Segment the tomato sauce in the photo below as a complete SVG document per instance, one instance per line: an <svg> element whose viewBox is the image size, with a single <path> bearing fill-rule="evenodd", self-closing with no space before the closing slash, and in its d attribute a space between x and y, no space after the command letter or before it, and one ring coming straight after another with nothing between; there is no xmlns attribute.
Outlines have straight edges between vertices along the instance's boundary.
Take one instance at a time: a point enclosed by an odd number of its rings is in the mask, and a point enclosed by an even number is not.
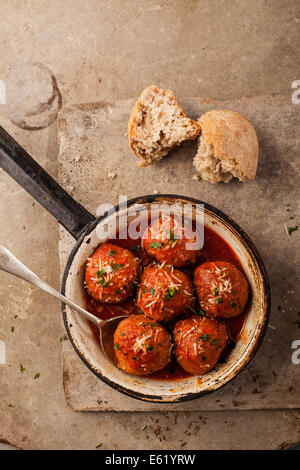
<svg viewBox="0 0 300 470"><path fill-rule="evenodd" d="M238 257L226 241L212 229L204 226L204 244L202 256L198 263L182 269L191 279L197 265L206 261L214 261L218 260L225 261L232 263L244 273L243 269ZM85 289L84 299L85 307L88 311L102 319L107 319L123 315L139 314L139 310L135 303L135 300L131 298L120 304L101 304L91 297ZM222 320L227 326L230 339L230 343L220 358L220 362L225 362L228 354L240 337L245 323L250 301L248 303L243 313L234 318ZM114 238L107 241L131 250L142 260L142 264L145 266L154 261L142 248L142 240L139 238L134 240L129 237L125 238L123 232L121 238L119 233ZM174 359L162 370L154 373L147 377L151 379L174 381L181 380L190 376ZM165 326L171 331L175 323L180 319L193 315L193 312L190 311L180 316ZM90 322L90 327L96 340L99 342L99 331L97 327ZM197 310L197 303L195 308Z"/></svg>

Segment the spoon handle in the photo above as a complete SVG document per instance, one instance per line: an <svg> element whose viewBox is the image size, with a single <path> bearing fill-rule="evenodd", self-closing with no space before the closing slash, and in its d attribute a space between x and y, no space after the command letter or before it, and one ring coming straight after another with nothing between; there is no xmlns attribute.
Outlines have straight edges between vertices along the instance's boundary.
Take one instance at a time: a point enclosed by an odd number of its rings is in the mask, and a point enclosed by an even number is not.
<svg viewBox="0 0 300 470"><path fill-rule="evenodd" d="M7 249L0 244L0 269L4 271L22 279L32 284L46 292L77 311L87 318L89 320L98 326L100 326L101 320L68 299L49 285L30 270L22 263Z"/></svg>

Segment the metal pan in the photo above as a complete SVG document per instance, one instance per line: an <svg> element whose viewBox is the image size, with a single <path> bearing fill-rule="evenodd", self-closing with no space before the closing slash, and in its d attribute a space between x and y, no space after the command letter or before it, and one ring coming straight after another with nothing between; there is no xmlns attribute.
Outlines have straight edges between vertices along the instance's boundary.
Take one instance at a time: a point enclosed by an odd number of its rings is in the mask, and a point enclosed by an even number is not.
<svg viewBox="0 0 300 470"><path fill-rule="evenodd" d="M163 380L155 380L145 377L132 377L113 367L104 356L92 334L87 321L62 303L62 315L68 336L75 350L86 366L101 380L115 389L129 396L146 401L168 403L194 399L220 388L238 375L238 374L254 356L263 338L270 313L270 289L267 274L262 260L256 248L245 232L231 219L216 208L204 202L189 197L174 195L149 195L129 200L126 206L117 206L97 219L76 201L52 178L32 158L4 129L0 127L0 166L26 190L64 226L76 241L75 245L70 254L65 268L61 287L62 293L83 307L83 287L84 261L100 242L106 241L117 220L122 224L124 214L130 215L132 211L147 210L150 204L188 204L194 209L204 205L204 222L227 241L239 258L252 289L252 298L246 322L240 339L224 364L220 364L209 373L203 376L186 378L176 382Z"/></svg>

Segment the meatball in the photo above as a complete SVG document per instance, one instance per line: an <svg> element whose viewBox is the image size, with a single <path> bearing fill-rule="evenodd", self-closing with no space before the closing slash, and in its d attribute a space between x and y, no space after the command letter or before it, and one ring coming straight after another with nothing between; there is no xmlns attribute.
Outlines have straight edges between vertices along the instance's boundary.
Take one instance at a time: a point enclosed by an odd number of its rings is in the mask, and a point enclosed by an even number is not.
<svg viewBox="0 0 300 470"><path fill-rule="evenodd" d="M148 228L143 237L143 246L147 253L154 257L158 261L178 267L184 266L188 264L195 263L201 254L200 233L198 237L192 231L190 225L185 225L181 219L172 217L161 216Z"/></svg>
<svg viewBox="0 0 300 470"><path fill-rule="evenodd" d="M222 352L226 346L228 339L227 331L225 325L214 319L204 316L194 316L194 317L182 320L176 323L174 330L174 335L175 353L176 359L183 369L192 374L197 375L201 375L206 373L213 369L219 359Z"/></svg>
<svg viewBox="0 0 300 470"><path fill-rule="evenodd" d="M170 360L171 352L171 341L170 336L166 329L158 323L150 319L144 315L135 315L122 320L119 324L114 335L114 348L119 368L128 374L133 375L146 375L151 374L164 368Z"/></svg>
<svg viewBox="0 0 300 470"><path fill-rule="evenodd" d="M182 272L169 266L153 265L146 267L142 275L137 297L137 304L144 314L159 321L167 321L172 319L184 311L192 305L194 299L193 294L193 289L191 280Z"/></svg>
<svg viewBox="0 0 300 470"><path fill-rule="evenodd" d="M206 262L196 268L194 275L194 281L200 306L205 312L212 316L224 318L231 318L240 315L244 310L249 294L249 288L247 280L240 270L230 263L221 261Z"/></svg>
<svg viewBox="0 0 300 470"><path fill-rule="evenodd" d="M135 258L132 252L122 247L108 243L105 243L98 247L91 257L87 260L85 275L85 286L93 298L102 303L120 303L133 294L136 280L139 274L140 268L139 258Z"/></svg>

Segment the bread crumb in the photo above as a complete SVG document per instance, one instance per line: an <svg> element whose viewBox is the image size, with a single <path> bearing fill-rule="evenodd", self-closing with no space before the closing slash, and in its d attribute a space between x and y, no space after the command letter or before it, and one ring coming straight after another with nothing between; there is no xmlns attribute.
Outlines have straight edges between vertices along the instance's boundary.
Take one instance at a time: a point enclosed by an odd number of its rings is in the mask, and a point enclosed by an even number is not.
<svg viewBox="0 0 300 470"><path fill-rule="evenodd" d="M108 171L107 175L108 179L112 180L116 178L117 175L116 172L112 171Z"/></svg>
<svg viewBox="0 0 300 470"><path fill-rule="evenodd" d="M206 103L208 104L212 102L214 100L207 98L201 97L201 100Z"/></svg>
<svg viewBox="0 0 300 470"><path fill-rule="evenodd" d="M75 189L75 187L70 185L67 185L66 187L66 191L69 193L73 193Z"/></svg>

